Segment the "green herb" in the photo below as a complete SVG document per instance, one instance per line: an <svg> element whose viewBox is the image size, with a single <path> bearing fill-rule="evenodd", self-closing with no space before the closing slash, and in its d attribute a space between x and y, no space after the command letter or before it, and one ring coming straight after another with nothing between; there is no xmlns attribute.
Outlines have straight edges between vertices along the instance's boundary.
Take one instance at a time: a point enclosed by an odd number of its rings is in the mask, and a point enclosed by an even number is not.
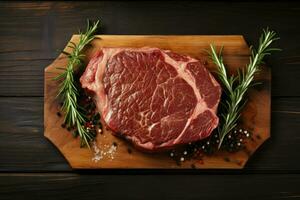
<svg viewBox="0 0 300 200"><path fill-rule="evenodd" d="M234 129L237 125L237 120L239 119L241 110L245 103L244 98L247 91L253 84L254 75L260 70L260 67L263 62L263 58L267 55L270 55L272 51L280 50L276 48L270 48L271 43L279 39L274 31L267 30L263 30L263 34L261 36L259 40L259 45L257 51L252 46L250 47L251 51L250 61L246 68L238 71L238 75L236 76L233 75L229 76L223 62L222 53L222 47L218 55L216 49L213 45L210 45L211 50L210 55L211 59L217 67L217 71L218 77L224 89L226 97L225 102L221 106L220 120L220 124L218 128L219 136L220 140L219 147L220 148L224 139L226 135Z"/></svg>
<svg viewBox="0 0 300 200"><path fill-rule="evenodd" d="M77 88L77 84L74 77L74 74L77 68L82 64L82 60L85 56L81 53L85 46L91 42L94 38L95 31L98 27L99 21L96 21L91 27L88 22L86 33L79 32L80 36L78 44L72 42L67 46L74 50L70 54L65 52L68 56L68 63L66 68L57 68L64 71L54 79L60 81L59 89L57 97L59 97L63 100L63 104L61 108L65 115L64 122L68 127L72 127L77 129L78 135L80 136L81 146L86 146L90 147L89 144L94 138L96 136L85 127L86 120L85 111L83 108L78 105L79 89Z"/></svg>

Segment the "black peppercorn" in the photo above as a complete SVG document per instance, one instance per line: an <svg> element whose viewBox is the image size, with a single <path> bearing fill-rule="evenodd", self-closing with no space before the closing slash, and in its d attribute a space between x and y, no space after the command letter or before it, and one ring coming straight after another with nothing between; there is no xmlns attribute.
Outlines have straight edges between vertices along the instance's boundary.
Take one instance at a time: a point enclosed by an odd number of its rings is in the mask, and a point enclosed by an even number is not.
<svg viewBox="0 0 300 200"><path fill-rule="evenodd" d="M132 152L132 151L129 147L127 150L130 155Z"/></svg>

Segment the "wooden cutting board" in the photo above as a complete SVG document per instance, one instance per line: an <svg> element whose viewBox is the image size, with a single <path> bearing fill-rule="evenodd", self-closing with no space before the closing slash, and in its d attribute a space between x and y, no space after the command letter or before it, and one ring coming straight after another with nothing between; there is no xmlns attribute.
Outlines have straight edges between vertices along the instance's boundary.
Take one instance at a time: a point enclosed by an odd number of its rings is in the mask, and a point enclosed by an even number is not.
<svg viewBox="0 0 300 200"><path fill-rule="evenodd" d="M109 131L104 129L104 134L97 134L96 145L100 151L107 151L107 148L111 147L112 143L116 143L117 147L112 156L105 156L97 161L93 160L96 154L94 150L79 147L79 138L75 139L70 132L62 128L63 118L56 114L59 110L59 103L55 97L57 93L58 83L51 79L61 72L55 67L66 67L67 59L64 54L60 54L58 58L50 65L45 69L44 102L44 134L61 152L72 167L77 169L84 168L88 169L97 168L164 168L168 169L175 168L205 168L209 169L222 168L243 168L249 158L266 139L270 137L270 96L271 74L269 68L264 67L260 73L255 79L262 84L249 90L249 97L248 102L243 111L242 118L242 126L253 133L253 139L247 141L247 151L240 151L236 153L220 152L210 156L204 156L201 160L197 159L189 160L182 162L180 166L166 153L158 153L154 154L144 153L137 150L130 144L126 141L115 137ZM86 62L98 51L100 47L142 47L147 46L168 49L181 54L185 54L196 58L208 55L204 50L208 50L211 43L218 47L224 46L223 53L224 61L230 72L234 72L237 68L245 66L249 60L249 48L243 37L238 35L230 36L209 36L187 35L183 36L143 35L98 35L97 37L85 51L86 57ZM72 35L71 42L78 43L79 35ZM212 70L216 67L208 60L208 70ZM63 51L70 52L70 48L66 47Z"/></svg>

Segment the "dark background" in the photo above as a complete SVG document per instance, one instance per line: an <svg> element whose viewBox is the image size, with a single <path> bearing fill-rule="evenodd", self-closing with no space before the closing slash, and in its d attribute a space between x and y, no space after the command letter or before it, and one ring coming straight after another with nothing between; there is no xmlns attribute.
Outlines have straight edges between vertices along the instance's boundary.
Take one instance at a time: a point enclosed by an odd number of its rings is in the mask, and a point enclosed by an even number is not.
<svg viewBox="0 0 300 200"><path fill-rule="evenodd" d="M0 2L0 199L64 199L79 198L114 199L118 198L131 199L287 199L300 199L300 130L300 83L300 3L294 2L194 2L187 1L175 2L122 2L114 1L112 2ZM70 38L72 34L85 27L87 18L94 20L101 19L102 23L101 33L108 34L237 34L244 35L249 44L255 44L263 28L268 27L278 32L281 39L276 45L284 50L268 58L266 62L272 69L272 113L271 138L251 158L244 170L119 170L73 171L55 147L43 137L43 69L54 60Z"/></svg>

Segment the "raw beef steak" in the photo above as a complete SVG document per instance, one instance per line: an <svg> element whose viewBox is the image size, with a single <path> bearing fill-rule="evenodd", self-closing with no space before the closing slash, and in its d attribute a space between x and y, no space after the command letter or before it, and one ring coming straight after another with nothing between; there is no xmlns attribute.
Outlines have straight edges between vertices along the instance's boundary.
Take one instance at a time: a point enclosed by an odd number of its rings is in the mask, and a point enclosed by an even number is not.
<svg viewBox="0 0 300 200"><path fill-rule="evenodd" d="M216 115L217 107L220 100L221 91L221 87L205 67L202 61L166 50L155 48L143 47L145 48L102 48L90 61L84 73L80 79L82 86L93 92L97 107L101 113L106 124L113 130L116 135L125 137L138 147L145 150L152 151L171 148L177 145L193 142L208 137L218 124L218 118Z"/></svg>

